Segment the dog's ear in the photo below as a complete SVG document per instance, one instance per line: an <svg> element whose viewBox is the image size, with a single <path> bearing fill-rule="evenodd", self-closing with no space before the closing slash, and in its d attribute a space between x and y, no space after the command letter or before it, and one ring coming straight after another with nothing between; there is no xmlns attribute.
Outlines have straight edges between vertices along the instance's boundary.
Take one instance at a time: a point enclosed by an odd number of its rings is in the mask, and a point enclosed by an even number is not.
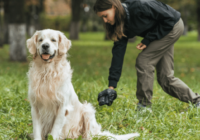
<svg viewBox="0 0 200 140"><path fill-rule="evenodd" d="M67 52L71 47L71 41L68 39L67 38L62 32L59 32L59 55L62 55L67 53Z"/></svg>
<svg viewBox="0 0 200 140"><path fill-rule="evenodd" d="M36 54L36 47L37 39L39 31L36 31L34 35L29 39L26 41L27 45L27 47L29 51L32 55Z"/></svg>

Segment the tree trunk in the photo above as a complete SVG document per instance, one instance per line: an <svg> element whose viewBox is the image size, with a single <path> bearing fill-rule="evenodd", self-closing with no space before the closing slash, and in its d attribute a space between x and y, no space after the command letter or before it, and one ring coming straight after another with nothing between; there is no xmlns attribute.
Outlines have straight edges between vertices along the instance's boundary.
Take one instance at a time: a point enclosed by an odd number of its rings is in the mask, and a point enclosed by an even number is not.
<svg viewBox="0 0 200 140"><path fill-rule="evenodd" d="M9 20L8 22L9 18L9 1L11 0L6 0L2 1L4 2L4 18L3 16L4 24L4 31L3 29L4 35L4 44L8 44L9 42L8 28L8 24Z"/></svg>
<svg viewBox="0 0 200 140"><path fill-rule="evenodd" d="M197 0L197 16L198 28L197 27L198 31L198 41L200 41L200 0Z"/></svg>
<svg viewBox="0 0 200 140"><path fill-rule="evenodd" d="M28 35L31 36L35 33L36 29L35 30L35 25L34 24L30 24L28 30Z"/></svg>
<svg viewBox="0 0 200 140"><path fill-rule="evenodd" d="M36 15L36 6L34 5L32 5L28 8L30 8L29 11L29 13L27 17L28 23L27 25L28 33L29 36L32 36L36 30L35 18L39 16Z"/></svg>
<svg viewBox="0 0 200 140"><path fill-rule="evenodd" d="M198 25L198 41L200 41L200 25Z"/></svg>
<svg viewBox="0 0 200 140"><path fill-rule="evenodd" d="M71 1L72 5L71 8L72 6L72 18L70 30L70 39L77 40L79 39L79 25L81 10L81 4L83 0L73 0Z"/></svg>
<svg viewBox="0 0 200 140"><path fill-rule="evenodd" d="M3 20L2 16L3 16L2 12L0 10L0 47L3 47L4 41L3 27ZM3 7L3 3L2 0L0 0L0 9L4 8Z"/></svg>
<svg viewBox="0 0 200 140"><path fill-rule="evenodd" d="M9 24L9 34L10 44L9 42L10 46L10 60L13 61L26 61L26 54L27 56L26 49L26 25L24 24Z"/></svg>
<svg viewBox="0 0 200 140"><path fill-rule="evenodd" d="M188 12L186 7L181 8L184 9L182 11L183 15L182 13L182 17L184 24L184 30L183 35L186 36L187 36L188 30L188 19L187 21L188 17L187 19Z"/></svg>
<svg viewBox="0 0 200 140"><path fill-rule="evenodd" d="M40 20L40 14L43 12L44 8L44 0L36 0L40 3L37 5L29 5L26 15L26 21L27 21L26 23L27 29L26 29L29 36L32 36L36 30L42 30L42 27L40 23L41 23Z"/></svg>
<svg viewBox="0 0 200 140"><path fill-rule="evenodd" d="M8 14L4 14L4 31L3 29L4 35L4 43L7 44L9 43L9 38L8 31L9 33L8 29L9 31L8 26Z"/></svg>
<svg viewBox="0 0 200 140"><path fill-rule="evenodd" d="M13 61L26 61L26 42L25 44L26 38L26 28L25 19L24 4L24 0L10 0L9 5L9 26L8 24L9 32L9 36L10 54L10 60Z"/></svg>
<svg viewBox="0 0 200 140"><path fill-rule="evenodd" d="M34 21L35 25L34 23L35 29L36 30L42 30L41 21L40 23L40 18L39 18L41 13L44 12L44 1L46 0L39 0L39 7L35 7L35 12Z"/></svg>
<svg viewBox="0 0 200 140"><path fill-rule="evenodd" d="M70 27L70 39L77 40L79 39L79 22L73 22L72 20Z"/></svg>
<svg viewBox="0 0 200 140"><path fill-rule="evenodd" d="M188 26L186 25L184 25L184 30L183 35L186 36L187 36L188 30Z"/></svg>

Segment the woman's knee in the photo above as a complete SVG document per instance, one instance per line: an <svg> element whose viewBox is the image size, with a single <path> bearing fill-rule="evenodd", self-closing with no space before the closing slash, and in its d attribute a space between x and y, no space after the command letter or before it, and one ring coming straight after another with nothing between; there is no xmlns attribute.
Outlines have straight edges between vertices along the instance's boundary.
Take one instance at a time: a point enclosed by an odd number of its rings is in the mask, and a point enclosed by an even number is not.
<svg viewBox="0 0 200 140"><path fill-rule="evenodd" d="M135 67L138 68L143 68L147 66L147 59L140 54L139 54L137 58L136 57L136 62Z"/></svg>
<svg viewBox="0 0 200 140"><path fill-rule="evenodd" d="M137 74L142 75L146 75L150 78L154 78L154 74L155 68L153 65L147 64L149 63L149 59L148 58L141 55L139 55L136 60L135 69L136 67L137 73Z"/></svg>
<svg viewBox="0 0 200 140"><path fill-rule="evenodd" d="M173 76L169 74L163 74L157 73L157 80L160 86L163 87L168 85L168 83L169 85L171 80L172 82Z"/></svg>

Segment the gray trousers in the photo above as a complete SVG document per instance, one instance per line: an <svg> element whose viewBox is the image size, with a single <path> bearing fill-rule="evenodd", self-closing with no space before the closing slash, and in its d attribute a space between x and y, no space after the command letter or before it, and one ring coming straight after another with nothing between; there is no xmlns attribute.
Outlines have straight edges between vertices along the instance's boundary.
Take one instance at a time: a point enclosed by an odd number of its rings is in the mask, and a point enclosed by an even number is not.
<svg viewBox="0 0 200 140"><path fill-rule="evenodd" d="M151 101L153 93L154 73L155 68L156 68L157 74L157 80L159 84L165 92L174 97L177 98L182 101L185 102L189 103L189 101L194 104L195 103L199 101L200 101L200 95L197 95L199 94L193 92L184 82L174 76L174 44L179 38L182 34L184 29L184 25L182 19L180 19L174 26L172 31L160 40L156 40L150 43L148 47L142 50L137 57L135 66L137 71L137 89L136 94L138 101L144 105L151 105Z"/></svg>

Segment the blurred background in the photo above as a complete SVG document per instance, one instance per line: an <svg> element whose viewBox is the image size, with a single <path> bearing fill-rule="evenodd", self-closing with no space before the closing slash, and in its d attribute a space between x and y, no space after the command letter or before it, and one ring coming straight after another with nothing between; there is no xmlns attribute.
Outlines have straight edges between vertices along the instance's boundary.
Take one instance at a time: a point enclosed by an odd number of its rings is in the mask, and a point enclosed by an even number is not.
<svg viewBox="0 0 200 140"><path fill-rule="evenodd" d="M194 111L180 115L180 113L188 107L188 104L181 102L165 93L156 81L156 73L155 75L153 95L152 99L154 114L149 116L149 114L138 116L134 112L138 101L136 97L137 83L137 78L135 66L136 58L141 51L136 49L136 45L143 39L140 36L129 40L124 60L122 73L116 89L118 96L111 107L99 106L97 100L98 93L108 87L108 77L112 56L113 41L107 40L101 19L93 12L93 6L96 0L0 0L0 140L29 140L28 134L32 133L32 123L30 103L27 98L28 84L27 73L29 68L29 64L32 59L26 48L26 40L32 36L36 30L40 30L49 28L62 31L72 42L72 47L69 51L68 59L73 70L72 84L81 102L88 101L97 109L96 116L97 120L102 126L103 130L106 129L113 133L120 134L138 132L142 135L137 139L186 139L191 140L200 138L199 119L199 114ZM174 76L179 78L184 82L196 93L200 93L200 55L200 0L159 0L181 12L185 27L185 31L178 41L174 44Z"/></svg>
<svg viewBox="0 0 200 140"><path fill-rule="evenodd" d="M3 47L3 44L10 44L10 60L15 61L26 61L27 54L25 50L25 42L26 38L32 36L35 31L48 28L54 29L69 33L69 38L73 40L79 40L79 32L104 32L101 19L97 17L93 10L93 5L96 0L0 0L0 47ZM159 0L171 6L175 9L181 12L182 16L185 26L185 31L183 35L187 35L188 30L189 31L195 30L199 33L196 39L200 41L200 0ZM133 39L129 41L136 41Z"/></svg>

